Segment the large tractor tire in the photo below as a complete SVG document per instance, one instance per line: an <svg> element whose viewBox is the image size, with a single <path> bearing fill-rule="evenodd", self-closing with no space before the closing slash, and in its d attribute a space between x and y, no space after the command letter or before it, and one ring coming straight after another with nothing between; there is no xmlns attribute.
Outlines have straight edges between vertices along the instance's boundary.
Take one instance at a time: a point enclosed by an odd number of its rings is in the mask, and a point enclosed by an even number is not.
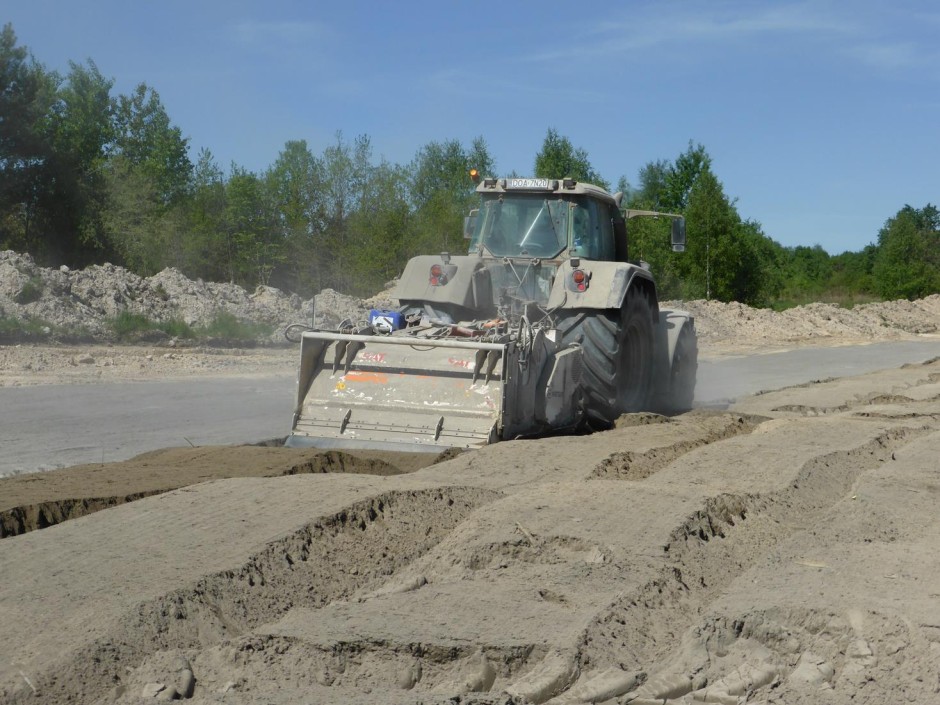
<svg viewBox="0 0 940 705"><path fill-rule="evenodd" d="M697 374L697 359L698 355L697 340L694 324L690 321L683 326L676 344L670 369L669 384L666 400L666 411L673 413L684 412L692 408Z"/></svg>
<svg viewBox="0 0 940 705"><path fill-rule="evenodd" d="M573 310L565 313L557 323L563 337L562 342L567 345L577 344L582 348L581 401L584 425L591 430L609 429L622 413L646 410L649 406L653 374L653 336L650 306L644 294L636 289L630 289L621 311L591 310Z"/></svg>

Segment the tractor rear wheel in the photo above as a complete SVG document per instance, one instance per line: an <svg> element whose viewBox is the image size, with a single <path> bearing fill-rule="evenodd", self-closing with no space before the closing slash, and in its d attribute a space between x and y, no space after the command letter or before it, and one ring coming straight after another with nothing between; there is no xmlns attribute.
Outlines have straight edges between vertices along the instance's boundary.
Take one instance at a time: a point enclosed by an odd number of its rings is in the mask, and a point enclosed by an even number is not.
<svg viewBox="0 0 940 705"><path fill-rule="evenodd" d="M607 430L622 413L640 411L648 408L653 374L653 337L650 305L645 295L637 289L630 289L623 307L620 311L595 310L574 310L566 313L558 322L564 345L577 344L582 348L581 399L584 426L592 430Z"/></svg>

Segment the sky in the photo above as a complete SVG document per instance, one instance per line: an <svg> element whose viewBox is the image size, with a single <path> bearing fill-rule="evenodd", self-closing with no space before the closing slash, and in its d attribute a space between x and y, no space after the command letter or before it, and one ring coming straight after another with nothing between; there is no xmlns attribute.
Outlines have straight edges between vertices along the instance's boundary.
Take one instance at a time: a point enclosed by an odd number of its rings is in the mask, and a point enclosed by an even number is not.
<svg viewBox="0 0 940 705"><path fill-rule="evenodd" d="M712 168L743 218L759 222L765 234L786 246L819 244L832 255L876 242L879 229L902 207L940 203L940 4L926 0L777 2L770 0L680 0L597 2L506 0L502 2L317 0L250 2L246 0L6 0L0 23L11 22L18 39L45 68L67 74L70 62L94 61L103 75L114 79L114 94L128 94L142 81L157 91L171 119L189 141L192 160L206 147L224 169L234 164L260 173L273 163L288 140L305 140L315 155L334 142L339 130L348 141L361 134L370 137L374 158L407 165L427 142L457 139L466 146L483 136L499 174L530 174L549 127L587 151L593 167L612 184L623 176L636 188L639 170L651 161L676 159L692 143L703 145L712 159Z"/></svg>

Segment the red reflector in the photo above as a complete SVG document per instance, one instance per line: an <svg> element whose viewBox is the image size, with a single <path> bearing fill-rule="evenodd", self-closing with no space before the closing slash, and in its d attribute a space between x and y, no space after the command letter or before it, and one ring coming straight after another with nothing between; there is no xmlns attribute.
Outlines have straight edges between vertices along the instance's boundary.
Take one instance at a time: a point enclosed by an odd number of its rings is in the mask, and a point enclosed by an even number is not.
<svg viewBox="0 0 940 705"><path fill-rule="evenodd" d="M437 286L439 285L439 281L438 277L433 277L433 276L429 278L429 282L431 286Z"/></svg>

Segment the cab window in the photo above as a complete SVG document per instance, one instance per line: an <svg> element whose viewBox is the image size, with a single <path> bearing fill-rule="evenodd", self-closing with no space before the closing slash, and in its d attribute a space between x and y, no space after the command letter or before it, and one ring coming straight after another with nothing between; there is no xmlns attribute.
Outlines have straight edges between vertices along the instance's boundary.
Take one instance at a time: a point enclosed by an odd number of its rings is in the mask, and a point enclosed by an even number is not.
<svg viewBox="0 0 940 705"><path fill-rule="evenodd" d="M567 202L557 197L546 198L539 194L509 194L484 200L471 241L470 248L471 253L481 244L491 254L497 256L523 256L543 258L554 257L564 250L567 242Z"/></svg>
<svg viewBox="0 0 940 705"><path fill-rule="evenodd" d="M608 205L592 199L585 199L574 206L573 221L573 243L572 254L593 260L611 261L615 259L615 249L612 224Z"/></svg>

